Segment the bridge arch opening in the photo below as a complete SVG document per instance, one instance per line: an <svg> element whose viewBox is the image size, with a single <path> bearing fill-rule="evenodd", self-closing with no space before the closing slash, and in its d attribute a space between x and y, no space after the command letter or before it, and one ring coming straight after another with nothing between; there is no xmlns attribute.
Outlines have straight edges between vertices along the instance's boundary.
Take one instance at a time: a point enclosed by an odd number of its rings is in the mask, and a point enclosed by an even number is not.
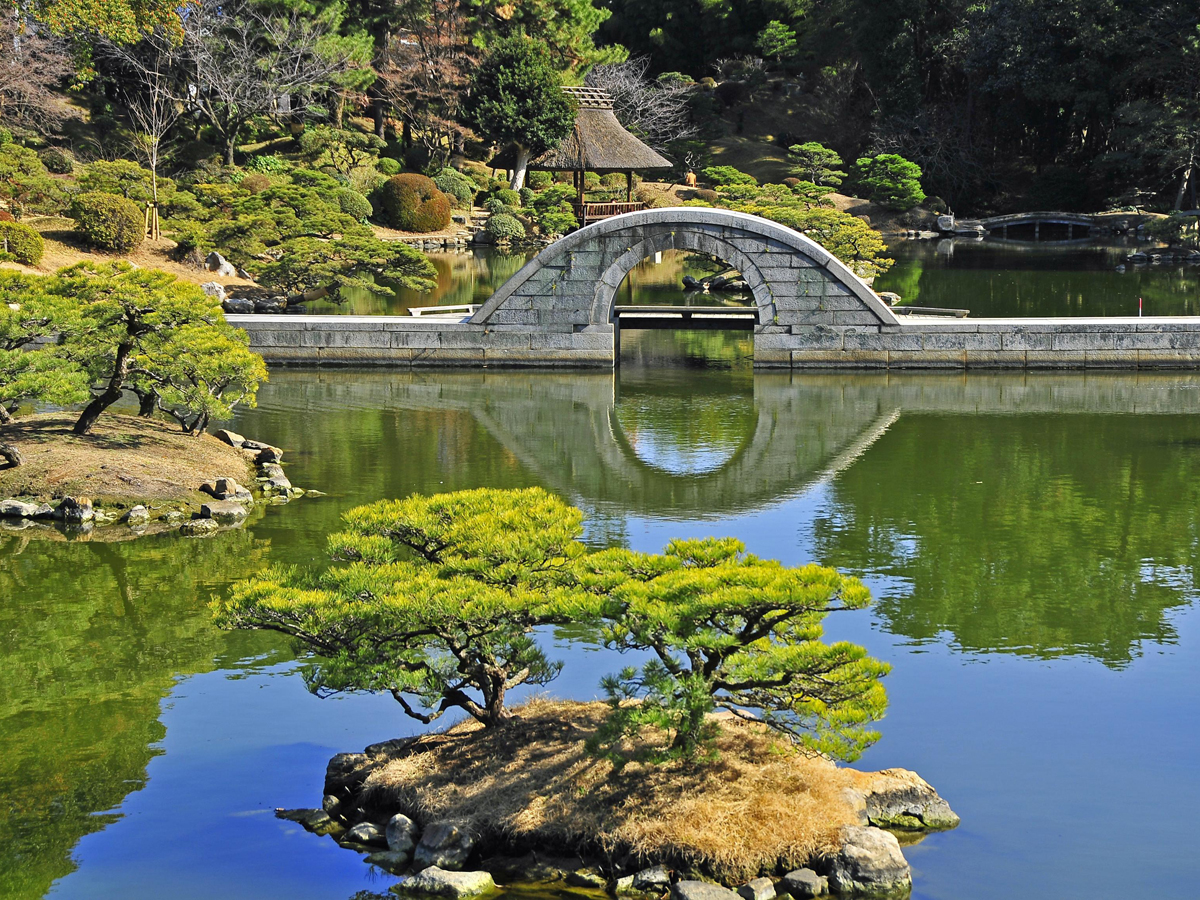
<svg viewBox="0 0 1200 900"><path fill-rule="evenodd" d="M727 261L710 253L671 248L657 252L634 264L616 290L611 313L614 330L615 353L619 364L656 367L729 368L753 364L753 330L760 320L754 296L743 274Z"/></svg>

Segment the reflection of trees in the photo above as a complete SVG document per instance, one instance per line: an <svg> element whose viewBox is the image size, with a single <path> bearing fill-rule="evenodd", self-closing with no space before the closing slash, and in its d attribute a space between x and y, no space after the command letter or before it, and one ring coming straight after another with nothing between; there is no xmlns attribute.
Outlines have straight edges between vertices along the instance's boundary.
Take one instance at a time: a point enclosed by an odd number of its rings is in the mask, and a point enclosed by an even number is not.
<svg viewBox="0 0 1200 900"><path fill-rule="evenodd" d="M112 818L93 815L118 806L128 793L144 785L147 765L163 735L158 706L177 675L210 670L215 657L230 649L268 646L215 631L206 604L212 591L227 580L244 576L261 565L264 548L255 544L249 532L237 531L201 541L159 536L121 544L47 542L0 537L0 703L0 841L0 897L40 899L53 881L74 869L69 854L81 836L104 827Z"/></svg>
<svg viewBox="0 0 1200 900"><path fill-rule="evenodd" d="M1200 499L1194 446L1200 432L1194 420L1179 416L1130 417L1098 416L943 417L905 414L880 442L835 481L828 515L814 524L818 558L835 566L898 577L905 587L888 590L875 606L893 632L926 641L948 631L954 643L967 650L1004 650L1043 657L1084 653L1117 668L1131 660L1140 641L1171 642L1176 635L1163 613L1194 596L1198 530L1194 512Z"/></svg>

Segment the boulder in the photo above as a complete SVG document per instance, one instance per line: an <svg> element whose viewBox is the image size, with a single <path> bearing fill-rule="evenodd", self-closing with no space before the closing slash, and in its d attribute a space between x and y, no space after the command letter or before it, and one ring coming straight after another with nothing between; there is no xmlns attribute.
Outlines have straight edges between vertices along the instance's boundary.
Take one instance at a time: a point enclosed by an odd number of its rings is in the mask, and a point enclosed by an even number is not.
<svg viewBox="0 0 1200 900"><path fill-rule="evenodd" d="M457 899L482 895L496 890L496 885L489 872L470 872L448 871L436 866L431 866L408 878L393 888L396 892L419 894Z"/></svg>
<svg viewBox="0 0 1200 900"><path fill-rule="evenodd" d="M411 818L398 812L390 818L385 827L386 842L390 850L394 851L403 852L411 856L417 841L418 831L416 824Z"/></svg>
<svg viewBox="0 0 1200 900"><path fill-rule="evenodd" d="M246 508L242 504L232 500L215 500L202 504L200 512L202 518L210 519L222 524L235 524L244 520L247 514Z"/></svg>
<svg viewBox="0 0 1200 900"><path fill-rule="evenodd" d="M790 872L785 875L776 887L777 892L789 894L798 900L806 900L828 893L828 879L809 868L804 868Z"/></svg>
<svg viewBox="0 0 1200 900"><path fill-rule="evenodd" d="M843 827L840 834L840 848L834 857L832 871L829 877L829 886L835 893L860 896L885 896L906 891L911 888L911 870L900 849L899 843L895 835L876 827L849 825Z"/></svg>
<svg viewBox="0 0 1200 900"><path fill-rule="evenodd" d="M338 753L333 756L327 765L323 794L344 797L356 793L365 780L370 770L367 766L371 759L364 753Z"/></svg>
<svg viewBox="0 0 1200 900"><path fill-rule="evenodd" d="M322 805L323 810L332 817L338 815L342 805L341 799L334 795L330 794L326 794L323 798Z"/></svg>
<svg viewBox="0 0 1200 900"><path fill-rule="evenodd" d="M604 878L598 872L587 869L579 869L566 874L565 879L566 883L570 886L603 890L607 884Z"/></svg>
<svg viewBox="0 0 1200 900"><path fill-rule="evenodd" d="M227 298L222 303L222 308L224 312L232 314L251 314L255 312L255 308L254 301L246 298Z"/></svg>
<svg viewBox="0 0 1200 900"><path fill-rule="evenodd" d="M683 276L682 283L683 289L686 291L692 291L701 289L702 286L699 281L692 276Z"/></svg>
<svg viewBox="0 0 1200 900"><path fill-rule="evenodd" d="M242 267L237 267L236 272L238 277L248 281L254 282L255 280L254 276Z"/></svg>
<svg viewBox="0 0 1200 900"><path fill-rule="evenodd" d="M880 292L878 295L881 301L890 306L896 306L902 299L900 295L893 292Z"/></svg>
<svg viewBox="0 0 1200 900"><path fill-rule="evenodd" d="M94 510L89 498L81 498L65 497L55 511L54 516L68 523L79 524L91 521L94 517Z"/></svg>
<svg viewBox="0 0 1200 900"><path fill-rule="evenodd" d="M241 448L245 442L245 438L239 434L227 429L220 429L215 432L215 437L230 446L236 448Z"/></svg>
<svg viewBox="0 0 1200 900"><path fill-rule="evenodd" d="M259 441L250 439L243 439L242 446L244 449L257 451L261 451L265 449L271 448L272 445Z"/></svg>
<svg viewBox="0 0 1200 900"><path fill-rule="evenodd" d="M927 782L910 770L896 768L870 773L860 773L855 779L851 790L858 796L850 799L859 810L861 823L883 827L916 830L927 830L953 828L959 824L960 818Z"/></svg>
<svg viewBox="0 0 1200 900"><path fill-rule="evenodd" d="M255 462L260 465L264 465L270 463L278 463L281 461L283 452L280 448L268 446L260 449L258 454L255 459Z"/></svg>
<svg viewBox="0 0 1200 900"><path fill-rule="evenodd" d="M671 900L741 900L738 894L729 889L716 884L698 881L680 881L671 887Z"/></svg>
<svg viewBox="0 0 1200 900"><path fill-rule="evenodd" d="M360 822L346 831L342 838L342 842L349 842L372 846L383 846L387 844L384 830L372 822Z"/></svg>
<svg viewBox="0 0 1200 900"><path fill-rule="evenodd" d="M217 301L223 303L226 299L226 291L224 286L217 282L213 281L199 285L206 295L216 298Z"/></svg>
<svg viewBox="0 0 1200 900"><path fill-rule="evenodd" d="M286 297L280 297L259 298L254 301L254 312L262 314L281 313L285 311L287 306L287 301Z"/></svg>
<svg viewBox="0 0 1200 900"><path fill-rule="evenodd" d="M386 851L379 851L369 854L364 860L368 863L378 867L392 874L400 874L407 869L411 858L411 853L388 850Z"/></svg>
<svg viewBox="0 0 1200 900"><path fill-rule="evenodd" d="M633 891L647 893L664 893L670 886L670 873L662 864L634 873L632 884Z"/></svg>
<svg viewBox="0 0 1200 900"><path fill-rule="evenodd" d="M953 215L940 215L937 220L937 226L940 231L945 232L953 232L955 229L955 219Z"/></svg>
<svg viewBox="0 0 1200 900"><path fill-rule="evenodd" d="M202 518L183 523L179 529L180 534L186 536L206 536L215 533L219 528L218 523L210 518Z"/></svg>
<svg viewBox="0 0 1200 900"><path fill-rule="evenodd" d="M145 525L149 523L150 517L148 509L143 505L136 505L127 512L124 518L125 523L131 527L135 527Z"/></svg>
<svg viewBox="0 0 1200 900"><path fill-rule="evenodd" d="M201 486L200 490L219 500L234 500L241 503L253 503L253 498L251 493L234 479L230 478L220 478L211 484L207 483Z"/></svg>
<svg viewBox="0 0 1200 900"><path fill-rule="evenodd" d="M276 808L275 813L277 818L296 822L301 825L307 830L322 836L340 831L340 827L324 809L290 809Z"/></svg>
<svg viewBox="0 0 1200 900"><path fill-rule="evenodd" d="M760 877L740 886L737 890L737 894L745 900L774 900L776 893L775 885L770 878Z"/></svg>
<svg viewBox="0 0 1200 900"><path fill-rule="evenodd" d="M206 268L220 277L232 277L236 276L236 268L218 252L212 251L207 257L205 261Z"/></svg>
<svg viewBox="0 0 1200 900"><path fill-rule="evenodd" d="M54 510L46 504L27 502L14 499L0 501L0 518L6 518L29 519L46 517L53 514Z"/></svg>
<svg viewBox="0 0 1200 900"><path fill-rule="evenodd" d="M414 852L413 867L419 870L431 867L456 870L461 869L474 847L474 839L468 834L452 823L435 823L426 827Z"/></svg>

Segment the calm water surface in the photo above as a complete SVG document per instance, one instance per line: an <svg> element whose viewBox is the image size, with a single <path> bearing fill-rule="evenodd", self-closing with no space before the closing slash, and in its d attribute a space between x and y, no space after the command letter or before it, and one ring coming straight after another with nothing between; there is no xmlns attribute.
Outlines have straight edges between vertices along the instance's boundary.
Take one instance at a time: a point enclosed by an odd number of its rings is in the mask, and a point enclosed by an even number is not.
<svg viewBox="0 0 1200 900"><path fill-rule="evenodd" d="M1145 249L1145 245L1017 245L984 240L899 241L887 251L896 264L875 282L875 289L898 293L906 305L966 308L976 317L1095 316L1126 316L1138 314L1138 297L1143 298L1143 315L1200 315L1200 266L1180 264L1118 268L1132 249ZM352 291L345 304L310 304L309 312L404 315L412 307L485 302L533 253L507 254L490 247L469 252L429 254L438 272L438 288L430 294L397 289L394 296ZM620 304L747 303L750 298L724 294L684 294L681 281L686 274L698 278L714 272L714 267L688 252L667 251L636 266L622 286L615 301Z"/></svg>
<svg viewBox="0 0 1200 900"><path fill-rule="evenodd" d="M875 281L875 290L899 293L906 305L969 309L974 317L1101 316L1137 316L1139 297L1143 298L1143 315L1195 315L1200 313L1200 266L1181 264L1128 267L1122 272L1116 271L1133 249L1146 249L1146 245L1017 245L988 241L902 241L888 249L896 265Z"/></svg>
<svg viewBox="0 0 1200 900"><path fill-rule="evenodd" d="M882 738L860 765L913 767L936 786L963 817L963 825L909 848L918 898L1189 898L1195 896L1195 810L1200 807L1200 619L1195 604L1200 528L1200 376L1190 375L755 375L744 365L745 337L726 344L723 369L647 366L638 361L703 356L707 347L679 334L649 333L629 342L618 374L279 371L235 428L286 448L290 478L330 496L259 511L246 529L203 540L164 536L120 544L36 541L19 532L0 536L0 897L347 900L359 890L384 891L395 879L369 870L356 855L271 816L275 806L317 805L328 756L415 730L388 697L318 700L306 693L288 648L271 635L221 633L210 625L206 601L269 562L308 563L322 558L323 538L346 508L383 497L474 487L543 485L586 510L589 541L657 551L673 536L736 534L756 553L796 564L817 560L863 575L878 598L872 608L831 619L830 636L855 640L894 665ZM618 658L561 644L566 667L552 691L587 699Z"/></svg>

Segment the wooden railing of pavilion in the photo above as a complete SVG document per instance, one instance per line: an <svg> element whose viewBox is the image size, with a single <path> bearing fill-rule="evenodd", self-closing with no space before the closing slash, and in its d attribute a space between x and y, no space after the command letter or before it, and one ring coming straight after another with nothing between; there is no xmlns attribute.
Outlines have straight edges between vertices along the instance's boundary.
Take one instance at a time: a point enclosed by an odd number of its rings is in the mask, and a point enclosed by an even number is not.
<svg viewBox="0 0 1200 900"><path fill-rule="evenodd" d="M581 226L596 221L627 213L641 211L647 207L644 203L636 201L629 202L595 202L573 203L575 215Z"/></svg>

